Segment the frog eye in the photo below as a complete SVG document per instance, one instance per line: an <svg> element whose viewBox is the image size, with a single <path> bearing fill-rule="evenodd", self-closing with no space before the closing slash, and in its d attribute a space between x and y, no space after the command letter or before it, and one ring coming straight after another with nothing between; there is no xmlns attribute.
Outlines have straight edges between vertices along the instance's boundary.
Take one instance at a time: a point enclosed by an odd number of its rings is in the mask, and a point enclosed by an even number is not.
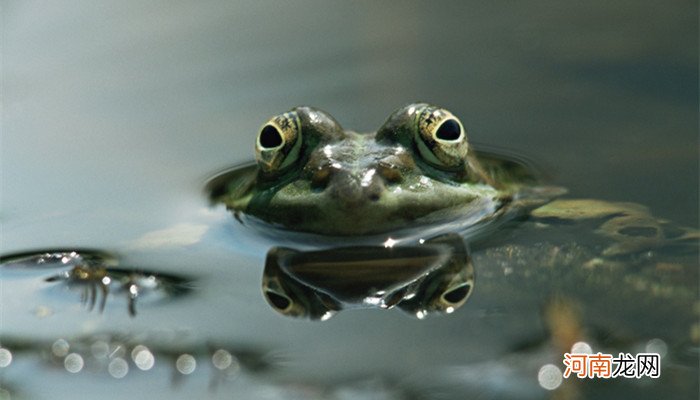
<svg viewBox="0 0 700 400"><path fill-rule="evenodd" d="M458 307L462 305L466 300L469 296L471 291L471 285L468 281L456 287L448 289L445 293L442 294L441 298L444 303L449 306Z"/></svg>
<svg viewBox="0 0 700 400"><path fill-rule="evenodd" d="M271 305L279 312L285 314L290 312L294 303L293 300L283 293L279 293L276 291L267 288L264 292L266 298Z"/></svg>
<svg viewBox="0 0 700 400"><path fill-rule="evenodd" d="M273 117L262 126L258 134L256 144L256 159L258 164L263 171L267 173L282 171L292 164L298 159L302 142L299 116L296 112L292 111Z"/></svg>
<svg viewBox="0 0 700 400"><path fill-rule="evenodd" d="M421 156L432 165L449 169L456 169L464 165L468 151L468 144L465 131L460 121L448 111L437 107L427 106L415 114L417 127L414 140Z"/></svg>

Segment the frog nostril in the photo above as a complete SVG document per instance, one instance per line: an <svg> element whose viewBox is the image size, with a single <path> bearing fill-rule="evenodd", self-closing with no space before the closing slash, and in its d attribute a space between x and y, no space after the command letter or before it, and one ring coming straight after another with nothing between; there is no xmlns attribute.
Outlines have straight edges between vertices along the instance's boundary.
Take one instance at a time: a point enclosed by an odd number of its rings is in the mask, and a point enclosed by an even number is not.
<svg viewBox="0 0 700 400"><path fill-rule="evenodd" d="M401 171L397 168L381 164L378 169L379 175L383 177L387 184L396 184L402 182L403 178Z"/></svg>
<svg viewBox="0 0 700 400"><path fill-rule="evenodd" d="M330 179L331 172L330 168L320 168L313 172L311 179L311 183L312 189L317 190L322 190L326 188Z"/></svg>
<svg viewBox="0 0 700 400"><path fill-rule="evenodd" d="M369 196L370 201L371 201L375 202L379 200L381 196L379 195L381 194L374 192L376 193L371 193Z"/></svg>

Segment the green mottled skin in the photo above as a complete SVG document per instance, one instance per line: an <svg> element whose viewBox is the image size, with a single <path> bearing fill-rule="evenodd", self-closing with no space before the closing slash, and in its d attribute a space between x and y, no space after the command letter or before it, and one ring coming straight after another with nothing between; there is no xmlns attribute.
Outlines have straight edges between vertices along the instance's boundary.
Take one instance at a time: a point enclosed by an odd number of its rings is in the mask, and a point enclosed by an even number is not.
<svg viewBox="0 0 700 400"><path fill-rule="evenodd" d="M494 185L481 169L472 151L465 159L463 167L453 170L439 169L425 161L404 133L407 113L404 108L403 114L399 111L376 133L360 134L339 129L330 134L316 134L314 123L308 122L305 128L305 143L298 161L287 171L269 178L259 169L239 176L230 182L223 196L217 199L236 212L290 230L329 235L362 235L395 231L401 228L435 224L457 218L471 218L476 222L491 219L510 201L518 186L514 184ZM314 174L328 176L323 185L314 185ZM318 110L299 107L300 112L313 116Z"/></svg>

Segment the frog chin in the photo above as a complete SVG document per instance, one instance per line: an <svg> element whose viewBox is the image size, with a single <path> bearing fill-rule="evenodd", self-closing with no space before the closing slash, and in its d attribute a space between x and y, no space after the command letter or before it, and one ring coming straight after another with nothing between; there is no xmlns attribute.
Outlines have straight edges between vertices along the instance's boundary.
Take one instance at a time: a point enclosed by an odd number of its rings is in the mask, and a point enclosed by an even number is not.
<svg viewBox="0 0 700 400"><path fill-rule="evenodd" d="M270 209L264 218L252 215L242 215L242 221L246 224L260 227L260 231L264 233L272 226L277 236L292 237L291 232L296 232L301 234L331 238L335 237L354 238L363 242L375 243L378 241L383 242L390 238L394 240L407 240L411 238L428 237L449 230L461 231L463 226L476 226L496 215L499 203L495 201L482 201L467 209L456 206L444 208L430 209L425 208L416 213L407 213L405 209L387 209L377 205L346 210L332 207L321 207L314 205Z"/></svg>

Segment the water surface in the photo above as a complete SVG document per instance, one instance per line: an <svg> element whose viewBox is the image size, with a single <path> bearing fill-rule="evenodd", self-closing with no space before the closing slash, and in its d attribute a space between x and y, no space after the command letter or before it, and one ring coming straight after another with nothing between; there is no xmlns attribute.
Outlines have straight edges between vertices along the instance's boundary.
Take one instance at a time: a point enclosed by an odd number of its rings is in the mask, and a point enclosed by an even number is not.
<svg viewBox="0 0 700 400"><path fill-rule="evenodd" d="M460 117L473 141L505 148L531 159L551 173L552 182L570 189L570 195L647 204L655 214L685 226L698 226L698 5L693 2L560 2L486 4L401 2L397 3L256 2L156 3L120 2L106 5L81 2L44 3L11 1L3 3L1 187L2 255L36 249L81 247L105 250L118 255L120 265L195 277L193 292L186 297L144 305L135 317L129 317L124 298L108 302L104 312L88 311L79 303L80 293L46 288L46 271L17 276L0 271L0 344L20 337L32 351L15 353L11 364L0 371L0 386L14 398L67 398L83 392L107 398L148 395L154 398L204 396L260 398L402 398L408 393L437 397L441 393L469 393L482 397L538 398L549 395L536 382L538 367L562 357L538 352L523 357L512 349L543 334L540 303L536 301L516 308L477 296L451 316L419 321L390 310L347 311L324 323L290 320L271 311L260 294L260 278L267 244L251 236L221 209L210 207L203 190L208 178L225 168L251 160L256 129L270 116L302 103L329 110L344 126L361 131L375 130L393 109L415 100L439 104ZM88 342L107 333L151 342L199 357L197 370L186 376L172 368L174 357L160 356L148 372L133 367L119 380L104 370L67 373L64 365L44 354L58 338L88 337ZM220 383L208 357L220 347L244 360L246 354L271 368L257 369L244 363ZM614 397L659 392L624 386L602 393Z"/></svg>

